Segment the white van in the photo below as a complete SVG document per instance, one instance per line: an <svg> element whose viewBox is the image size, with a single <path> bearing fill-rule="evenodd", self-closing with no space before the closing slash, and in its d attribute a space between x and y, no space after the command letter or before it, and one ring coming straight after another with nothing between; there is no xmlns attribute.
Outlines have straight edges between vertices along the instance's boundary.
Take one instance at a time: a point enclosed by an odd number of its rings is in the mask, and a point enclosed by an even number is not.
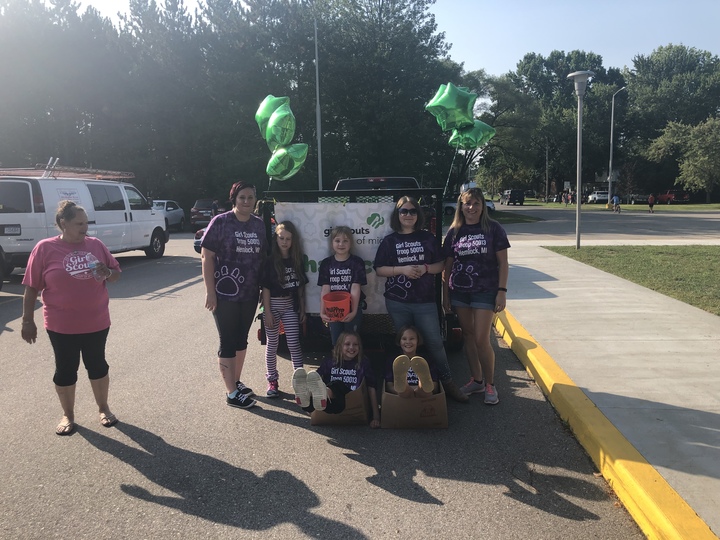
<svg viewBox="0 0 720 540"><path fill-rule="evenodd" d="M45 167L40 165L30 169L0 169L0 288L3 279L17 267L25 267L30 253L39 240L59 234L55 222L56 211L60 200L72 200L86 209L89 222L88 235L97 237L114 253L143 249L149 258L162 258L168 237L163 214L154 209L145 197L128 180L135 177L132 173L65 167Z"/></svg>

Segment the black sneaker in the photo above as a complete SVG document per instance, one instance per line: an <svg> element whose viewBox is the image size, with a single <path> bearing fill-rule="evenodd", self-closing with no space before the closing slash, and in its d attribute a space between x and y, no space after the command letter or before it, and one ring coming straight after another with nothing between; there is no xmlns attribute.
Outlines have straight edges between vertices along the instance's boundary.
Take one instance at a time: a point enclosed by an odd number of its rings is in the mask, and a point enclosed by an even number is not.
<svg viewBox="0 0 720 540"><path fill-rule="evenodd" d="M239 393L234 397L227 396L226 401L228 406L244 409L249 409L256 405L257 401L246 395Z"/></svg>
<svg viewBox="0 0 720 540"><path fill-rule="evenodd" d="M239 393L244 395L250 397L254 396L255 394L252 389L243 384L240 380L236 382L236 387Z"/></svg>

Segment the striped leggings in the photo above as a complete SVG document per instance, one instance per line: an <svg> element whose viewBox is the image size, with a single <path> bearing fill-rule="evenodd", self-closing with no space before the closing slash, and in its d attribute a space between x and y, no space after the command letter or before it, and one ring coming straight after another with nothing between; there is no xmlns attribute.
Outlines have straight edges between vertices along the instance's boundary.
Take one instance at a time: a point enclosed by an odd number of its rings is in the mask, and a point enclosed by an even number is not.
<svg viewBox="0 0 720 540"><path fill-rule="evenodd" d="M300 343L300 333L298 313L293 308L293 298L271 298L270 304L275 324L275 328L269 328L265 323L265 331L267 340L265 353L266 369L266 377L268 381L278 380L279 375L277 369L277 351L279 339L279 322L282 321L285 335L294 370L303 367L303 358Z"/></svg>

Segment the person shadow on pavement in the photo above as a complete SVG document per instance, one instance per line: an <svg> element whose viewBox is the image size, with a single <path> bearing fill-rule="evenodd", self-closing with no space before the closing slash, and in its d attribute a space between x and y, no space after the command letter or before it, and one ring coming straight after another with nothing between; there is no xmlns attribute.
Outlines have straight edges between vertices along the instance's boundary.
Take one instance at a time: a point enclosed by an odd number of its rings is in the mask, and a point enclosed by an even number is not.
<svg viewBox="0 0 720 540"><path fill-rule="evenodd" d="M365 539L365 535L347 524L314 514L309 510L320 505L318 497L302 482L286 471L271 470L261 477L252 472L235 466L213 457L183 449L166 443L163 438L132 424L121 422L115 428L138 445L141 449L85 428L78 428L78 433L96 448L133 467L151 482L177 495L173 496L156 495L136 484L121 484L120 489L126 494L137 499L161 505L217 523L249 530L267 530L279 524L288 523L295 525L306 535L316 538L331 530L340 538Z"/></svg>

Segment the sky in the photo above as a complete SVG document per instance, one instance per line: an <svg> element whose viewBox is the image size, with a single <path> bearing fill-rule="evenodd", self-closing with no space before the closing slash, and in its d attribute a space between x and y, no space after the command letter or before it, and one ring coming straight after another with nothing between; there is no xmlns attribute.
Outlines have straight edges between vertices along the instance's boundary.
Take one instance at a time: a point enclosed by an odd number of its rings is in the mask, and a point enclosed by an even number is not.
<svg viewBox="0 0 720 540"><path fill-rule="evenodd" d="M513 70L525 54L532 52L547 56L554 50L564 51L581 50L602 55L604 68L633 67L632 59L638 55L648 55L661 45L681 44L720 55L720 0L602 0L598 1L544 0L437 0L431 10L435 15L439 32L445 32L446 41L453 45L449 55L457 62L462 62L466 71L484 69L488 75L501 75ZM103 15L116 19L116 13L128 11L128 0L77 0L83 8L92 5ZM194 11L196 0L184 0L190 11Z"/></svg>

